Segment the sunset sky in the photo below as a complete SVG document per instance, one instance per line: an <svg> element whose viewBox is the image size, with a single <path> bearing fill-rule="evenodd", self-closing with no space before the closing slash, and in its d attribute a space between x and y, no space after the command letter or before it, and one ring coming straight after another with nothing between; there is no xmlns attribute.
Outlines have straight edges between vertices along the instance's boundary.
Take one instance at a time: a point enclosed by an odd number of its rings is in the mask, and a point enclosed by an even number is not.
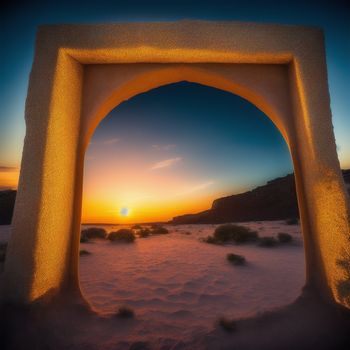
<svg viewBox="0 0 350 350"><path fill-rule="evenodd" d="M119 106L104 119L95 132L86 155L84 185L83 222L125 222L167 220L176 215L199 211L209 207L213 199L248 189L275 177L284 175L292 171L288 150L281 136L267 117L249 103L229 93L194 84L180 83L159 88L135 97ZM175 1L170 3L165 1L103 1L93 2L87 1L62 1L58 4L39 1L22 3L17 1L8 2L2 9L0 16L3 29L0 34L1 45L0 86L0 189L16 188L25 130L24 117L24 106L29 74L33 56L36 27L40 24L53 23L86 23L128 21L156 21L185 19L231 20L315 25L322 27L325 31L332 113L339 158L343 168L350 168L350 106L349 91L350 69L350 13L345 1L248 1Z"/></svg>
<svg viewBox="0 0 350 350"><path fill-rule="evenodd" d="M207 209L215 198L248 189L274 177L291 172L292 168L287 147L281 135L268 118L252 104L233 94L197 84L179 83L165 86L137 96L115 108L102 122L96 130L88 149L85 160L84 195L83 219L94 222L99 221L108 222L115 217L123 221L167 220L176 215ZM119 215L122 208L129 209L128 215Z"/></svg>

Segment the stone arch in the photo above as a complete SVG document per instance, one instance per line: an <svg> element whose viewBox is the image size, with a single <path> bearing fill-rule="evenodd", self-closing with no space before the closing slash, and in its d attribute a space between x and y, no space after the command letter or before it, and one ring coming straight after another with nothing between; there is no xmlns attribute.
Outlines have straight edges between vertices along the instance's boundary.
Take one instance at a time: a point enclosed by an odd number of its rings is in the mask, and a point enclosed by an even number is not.
<svg viewBox="0 0 350 350"><path fill-rule="evenodd" d="M220 22L190 22L77 26L44 26L39 32L26 105L26 119L27 129L11 239L6 260L2 298L28 303L62 295L80 297L78 274L78 257L82 178L85 147L96 125L115 105L139 93L164 84L184 80L200 83L235 93L249 100L268 115L282 133L289 147L294 165L299 205L304 236L308 287L327 301L350 307L350 296L346 285L350 283L347 267L350 262L349 217L348 199L341 176L332 127L322 33L314 28Z"/></svg>
<svg viewBox="0 0 350 350"><path fill-rule="evenodd" d="M84 124L82 132L86 142L99 122L114 108L124 101L144 92L169 84L184 81L205 85L235 94L251 102L269 117L286 139L288 135L287 129L290 125L290 102L288 96L288 67L281 65L238 65L193 64L189 65L179 64L158 65L154 64L138 64L124 65L92 65L87 68L84 94L82 112Z"/></svg>

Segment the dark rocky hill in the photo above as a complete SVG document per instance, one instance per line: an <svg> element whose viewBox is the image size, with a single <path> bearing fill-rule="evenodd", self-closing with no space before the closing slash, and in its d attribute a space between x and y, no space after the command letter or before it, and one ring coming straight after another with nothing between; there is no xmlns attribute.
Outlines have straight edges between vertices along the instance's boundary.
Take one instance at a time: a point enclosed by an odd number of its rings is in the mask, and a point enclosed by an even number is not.
<svg viewBox="0 0 350 350"><path fill-rule="evenodd" d="M4 191L0 191L0 225L7 225L11 223L13 212L15 201L17 191L13 190L6 190Z"/></svg>
<svg viewBox="0 0 350 350"><path fill-rule="evenodd" d="M191 214L174 217L171 223L176 224L195 224L235 222L269 220L281 220L299 217L294 178L294 174L289 175L269 181L264 185L247 192L221 198L214 200L211 209L195 214ZM344 179L347 185L348 191L350 190L350 169L348 170L343 170Z"/></svg>

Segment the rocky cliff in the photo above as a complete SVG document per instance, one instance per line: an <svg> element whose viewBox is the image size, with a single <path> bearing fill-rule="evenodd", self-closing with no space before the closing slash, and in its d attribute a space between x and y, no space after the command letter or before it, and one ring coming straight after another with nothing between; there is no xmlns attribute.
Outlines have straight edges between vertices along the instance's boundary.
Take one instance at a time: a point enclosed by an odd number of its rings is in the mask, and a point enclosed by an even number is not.
<svg viewBox="0 0 350 350"><path fill-rule="evenodd" d="M293 173L289 175L269 181L264 185L247 192L221 198L214 200L211 209L195 214L191 214L174 217L171 223L176 224L195 224L235 222L269 220L282 220L290 218L295 218L299 216L295 186L294 177ZM350 190L350 169L348 170L343 170L343 176L347 186L349 192Z"/></svg>

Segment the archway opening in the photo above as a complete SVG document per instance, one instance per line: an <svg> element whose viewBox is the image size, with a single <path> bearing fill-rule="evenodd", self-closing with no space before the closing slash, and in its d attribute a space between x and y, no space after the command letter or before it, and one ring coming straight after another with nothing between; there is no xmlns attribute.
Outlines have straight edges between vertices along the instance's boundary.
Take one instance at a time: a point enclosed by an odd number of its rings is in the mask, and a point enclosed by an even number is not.
<svg viewBox="0 0 350 350"><path fill-rule="evenodd" d="M292 164L284 139L268 117L249 102L228 92L197 84L183 82L164 86L136 96L118 106L100 123L91 140L85 156L84 195L82 221L84 229L95 227L104 229L109 233L125 228L132 229L136 239L131 243L115 243L108 240L88 239L81 246L81 250L88 251L80 258L80 283L84 295L96 311L109 315L116 315L119 306L126 305L133 309L148 334L153 332L145 326L150 321L161 333L166 327L170 332L188 331L188 324L208 329L222 316L244 317L290 303L298 296L305 281L304 253L300 226L290 219L296 219L298 213L294 184ZM256 232L259 238L245 243L233 241L208 244L206 237L213 234L219 225L233 223ZM232 253L246 258L246 266L236 266L226 259ZM153 233L151 225L156 223L167 229L169 234ZM280 233L291 235L292 242L285 243L277 239ZM143 238L140 229L137 225L152 232ZM244 195L232 197L226 204L222 198L240 193ZM272 241L264 243L263 237L273 237ZM215 211L219 202L223 210Z"/></svg>

